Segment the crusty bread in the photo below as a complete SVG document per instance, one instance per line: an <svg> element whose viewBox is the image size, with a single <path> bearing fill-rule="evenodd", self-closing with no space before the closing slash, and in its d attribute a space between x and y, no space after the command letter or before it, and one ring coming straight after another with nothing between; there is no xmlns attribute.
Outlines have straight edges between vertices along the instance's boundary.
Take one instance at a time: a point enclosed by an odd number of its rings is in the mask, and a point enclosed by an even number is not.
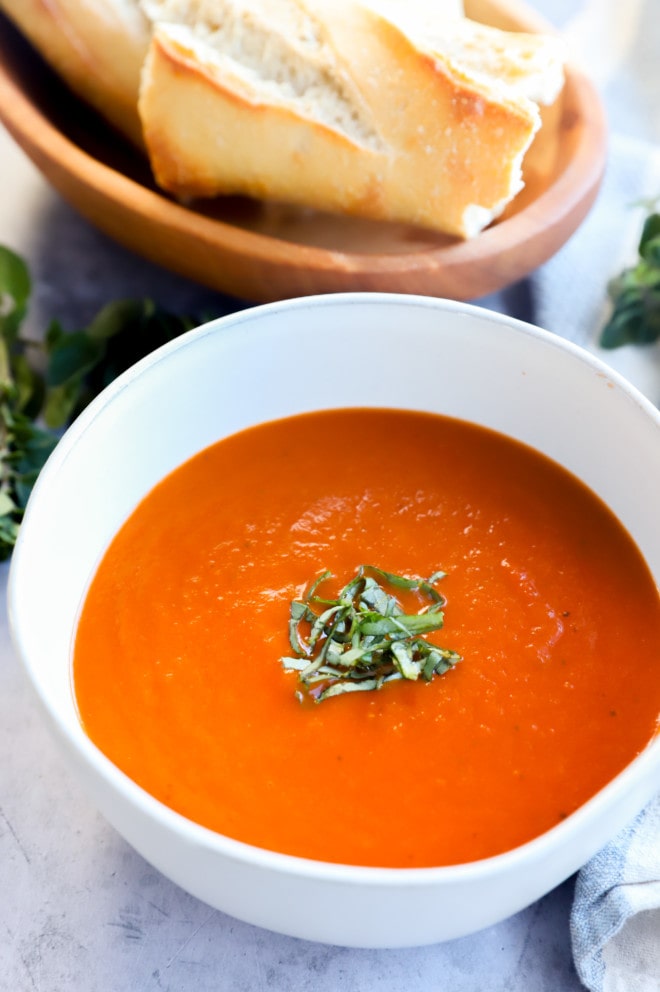
<svg viewBox="0 0 660 992"><path fill-rule="evenodd" d="M137 98L141 69L149 43L151 27L137 0L0 0L0 8L40 52L75 93L86 100L117 128L138 145L142 145L142 131L137 109Z"/></svg>
<svg viewBox="0 0 660 992"><path fill-rule="evenodd" d="M237 193L324 210L417 224L462 237L473 237L498 216L521 188L521 162L541 122L538 104L553 102L563 83L563 49L555 37L497 31L464 18L461 0L237 0L0 0L0 6L74 90L148 153L157 183L181 199Z"/></svg>
<svg viewBox="0 0 660 992"><path fill-rule="evenodd" d="M542 105L550 105L555 101L562 88L564 80L565 45L559 36L502 31L465 18L459 18L440 25L427 23L425 39L420 39L419 43L436 52L441 53L471 77L493 87L503 87Z"/></svg>
<svg viewBox="0 0 660 992"><path fill-rule="evenodd" d="M468 63L444 50L436 37L425 43L417 36L418 20L407 30L384 13L382 4L345 0L187 0L148 0L149 15L158 17L143 76L139 107L148 151L158 184L180 196L213 196L226 193L240 193L373 218L411 222L467 238L475 235L496 217L521 187L521 160L541 122L537 106L516 84L469 71ZM466 50L454 32L455 47Z"/></svg>
<svg viewBox="0 0 660 992"><path fill-rule="evenodd" d="M415 41L419 48L444 56L473 78L481 80L491 87L506 86L540 104L552 104L563 86L566 47L558 35L506 31L479 23L465 16L463 5L455 0L444 0L440 3L427 0L362 0L369 6L396 24ZM155 0L166 5L172 0Z"/></svg>

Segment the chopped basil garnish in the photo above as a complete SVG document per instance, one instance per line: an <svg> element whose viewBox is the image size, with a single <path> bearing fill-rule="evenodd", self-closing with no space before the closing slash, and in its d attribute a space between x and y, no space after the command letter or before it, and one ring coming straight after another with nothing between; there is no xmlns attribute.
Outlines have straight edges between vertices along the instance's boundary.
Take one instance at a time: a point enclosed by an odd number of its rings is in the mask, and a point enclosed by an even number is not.
<svg viewBox="0 0 660 992"><path fill-rule="evenodd" d="M428 579L400 576L369 565L361 565L356 574L342 589L337 599L327 599L317 595L318 588L333 576L326 570L313 582L302 599L291 602L289 625L289 639L294 656L280 658L285 671L296 671L303 691L297 690L300 699L305 693L316 702L348 692L378 690L387 682L400 679L429 681L455 665L461 658L456 652L435 645L424 639L426 635L443 627L445 599L434 586L445 574L437 571ZM396 596L386 588L421 592L430 601L418 613L406 614Z"/></svg>

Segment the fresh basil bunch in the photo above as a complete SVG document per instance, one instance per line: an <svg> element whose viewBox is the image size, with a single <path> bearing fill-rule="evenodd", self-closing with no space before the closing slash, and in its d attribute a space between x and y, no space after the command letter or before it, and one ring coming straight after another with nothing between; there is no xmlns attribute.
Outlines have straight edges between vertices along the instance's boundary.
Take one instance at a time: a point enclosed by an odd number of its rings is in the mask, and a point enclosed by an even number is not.
<svg viewBox="0 0 660 992"><path fill-rule="evenodd" d="M199 323L198 319L165 312L148 299L117 301L104 306L87 326L81 330L67 331L55 319L49 323L41 342L20 335L31 293L31 278L25 262L8 248L0 246L0 560L8 558L12 552L29 495L39 473L58 441L61 432L104 387L123 371L146 354Z"/></svg>
<svg viewBox="0 0 660 992"><path fill-rule="evenodd" d="M612 349L628 344L647 344L655 342L660 336L660 213L653 212L646 218L639 244L639 260L635 266L627 269L609 282L608 294L612 303L612 311L608 321L602 331L600 342L602 347Z"/></svg>

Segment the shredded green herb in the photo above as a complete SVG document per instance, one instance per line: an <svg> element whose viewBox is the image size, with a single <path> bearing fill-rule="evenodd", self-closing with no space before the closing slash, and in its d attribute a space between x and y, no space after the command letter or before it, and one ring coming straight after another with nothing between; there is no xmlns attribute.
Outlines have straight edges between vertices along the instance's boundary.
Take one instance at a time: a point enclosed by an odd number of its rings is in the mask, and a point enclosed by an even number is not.
<svg viewBox="0 0 660 992"><path fill-rule="evenodd" d="M289 639L294 656L280 658L285 671L298 673L298 696L301 701L307 696L317 703L347 692L379 690L384 684L396 680L431 680L434 676L443 674L461 660L457 652L439 647L425 639L425 635L443 628L446 599L434 586L446 575L439 570L427 579L401 576L367 564L359 566L356 574L343 588L335 600L318 595L319 588L334 576L326 570L314 581L300 600L293 600L290 608ZM419 612L407 615L397 597L387 588L419 592L429 601Z"/></svg>

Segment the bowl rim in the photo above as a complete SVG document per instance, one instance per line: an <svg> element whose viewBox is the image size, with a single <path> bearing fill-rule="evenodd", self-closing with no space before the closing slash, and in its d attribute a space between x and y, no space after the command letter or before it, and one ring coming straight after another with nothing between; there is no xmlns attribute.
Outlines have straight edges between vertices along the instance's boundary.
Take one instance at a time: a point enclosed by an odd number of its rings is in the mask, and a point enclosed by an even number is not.
<svg viewBox="0 0 660 992"><path fill-rule="evenodd" d="M74 728L51 703L29 658L22 650L21 628L26 610L20 606L21 590L27 584L28 558L22 550L29 541L29 532L21 527L10 566L7 590L9 629L14 647L38 700L66 744L96 774L149 818L154 819L189 843L240 862L262 867L277 873L357 885L422 887L496 877L538 860L602 808L608 807L617 795L632 791L647 774L647 767L660 764L660 732L618 774L564 820L525 843L497 855L465 863L414 868L365 866L314 860L254 846L197 824L153 797L109 760L83 731L81 724ZM325 307L367 305L418 307L476 317L483 322L506 327L565 352L614 384L660 428L660 411L628 380L595 355L575 343L528 322L472 304L432 297L394 293L349 292L302 297L256 305L209 321L187 331L139 360L102 391L67 429L36 481L23 521L27 522L49 484L49 478L59 472L77 442L132 383L180 350L195 347L200 340L218 333L244 335L243 325L257 323L274 313Z"/></svg>

